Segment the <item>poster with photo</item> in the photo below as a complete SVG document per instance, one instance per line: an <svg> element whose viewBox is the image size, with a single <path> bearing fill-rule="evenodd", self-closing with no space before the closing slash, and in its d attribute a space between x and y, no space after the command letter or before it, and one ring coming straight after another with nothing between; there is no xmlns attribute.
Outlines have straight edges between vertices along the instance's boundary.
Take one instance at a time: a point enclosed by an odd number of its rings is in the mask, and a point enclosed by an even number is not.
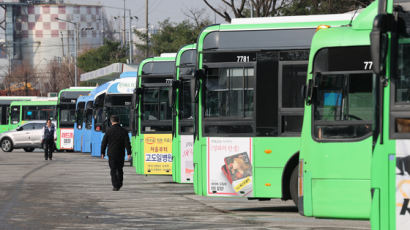
<svg viewBox="0 0 410 230"><path fill-rule="evenodd" d="M410 140L396 140L396 230L402 230L409 229L410 223Z"/></svg>
<svg viewBox="0 0 410 230"><path fill-rule="evenodd" d="M181 146L180 151L181 157L180 155L181 163L181 168L180 166L181 172L181 182L186 183L192 183L193 181L194 166L193 163L193 135L181 135Z"/></svg>
<svg viewBox="0 0 410 230"><path fill-rule="evenodd" d="M207 192L208 196L236 196L249 197L253 196L253 186L252 163L252 138L225 138L211 137L207 139Z"/></svg>

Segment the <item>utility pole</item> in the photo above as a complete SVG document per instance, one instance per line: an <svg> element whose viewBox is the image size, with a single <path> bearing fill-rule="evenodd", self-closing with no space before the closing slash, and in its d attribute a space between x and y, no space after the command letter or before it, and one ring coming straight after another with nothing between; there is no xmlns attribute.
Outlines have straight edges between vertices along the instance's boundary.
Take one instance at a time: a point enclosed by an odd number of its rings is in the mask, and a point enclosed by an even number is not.
<svg viewBox="0 0 410 230"><path fill-rule="evenodd" d="M63 34L60 30L61 39L62 49L62 56L65 57L64 46L64 39Z"/></svg>
<svg viewBox="0 0 410 230"><path fill-rule="evenodd" d="M78 38L79 34L78 27L78 23L73 23L75 27L75 56L75 71L74 69L75 73L75 80L74 78L75 87L77 87L77 81L78 75L77 77L78 72L77 67L78 49L78 40L79 40Z"/></svg>
<svg viewBox="0 0 410 230"><path fill-rule="evenodd" d="M75 34L74 35L75 50L74 55L75 57L74 62L75 68L74 72L75 70L74 76L75 74L75 78L74 81L76 87L77 85L77 73L78 75L77 66L77 61L79 41L79 27L78 29L79 24L78 22L74 22L67 20L61 19L57 17L55 19L57 20L66 22L74 25Z"/></svg>
<svg viewBox="0 0 410 230"><path fill-rule="evenodd" d="M123 8L123 46L127 45L126 44L126 7L125 9L126 5L126 0L124 0L123 3L124 3Z"/></svg>
<svg viewBox="0 0 410 230"><path fill-rule="evenodd" d="M146 58L150 57L149 56L149 38L148 23L148 0L146 0Z"/></svg>
<svg viewBox="0 0 410 230"><path fill-rule="evenodd" d="M131 24L132 20L131 11L129 11L129 64L132 64L133 62L133 55L132 50L133 46L132 41L132 34L131 29L132 31L132 26Z"/></svg>

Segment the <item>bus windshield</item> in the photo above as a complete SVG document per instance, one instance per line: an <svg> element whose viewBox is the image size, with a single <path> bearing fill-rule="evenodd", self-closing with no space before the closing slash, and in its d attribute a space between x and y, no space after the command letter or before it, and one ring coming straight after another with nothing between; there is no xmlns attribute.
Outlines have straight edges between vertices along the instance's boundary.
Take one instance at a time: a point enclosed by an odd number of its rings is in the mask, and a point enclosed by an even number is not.
<svg viewBox="0 0 410 230"><path fill-rule="evenodd" d="M107 113L107 118L108 118L112 115L116 115L120 118L120 123L124 128L129 129L130 129L130 120L129 118L130 114L130 110L132 98L132 95L107 95L105 101L105 105Z"/></svg>
<svg viewBox="0 0 410 230"><path fill-rule="evenodd" d="M255 82L254 72L254 68L212 68L208 70L208 74L205 80L205 118L211 118L215 117L226 118L251 118L253 115L253 102Z"/></svg>
<svg viewBox="0 0 410 230"><path fill-rule="evenodd" d="M401 38L399 44L398 48L397 69L397 76L394 77L392 84L392 90L394 101L393 105L391 106L392 114L393 121L395 123L390 126L395 128L392 131L395 133L410 133L410 116L401 114L404 106L410 106L410 42L410 38Z"/></svg>
<svg viewBox="0 0 410 230"><path fill-rule="evenodd" d="M172 120L171 113L171 108L169 104L168 97L168 93L169 87L161 87L159 88L148 88L144 90L142 103L143 109L142 120L146 121L153 120Z"/></svg>
<svg viewBox="0 0 410 230"><path fill-rule="evenodd" d="M253 121L255 108L254 107L255 88L256 82L254 67L235 67L233 68L209 68L204 83L204 119L209 121L216 120L224 120L237 121L236 124L216 125L207 125L203 133L253 133L254 131L253 125L248 123Z"/></svg>
<svg viewBox="0 0 410 230"><path fill-rule="evenodd" d="M144 88L142 99L142 111L141 118L142 128L141 126L143 132L168 132L172 131L172 109L170 106L168 98L168 91L171 90L169 87L152 87L148 88Z"/></svg>
<svg viewBox="0 0 410 230"><path fill-rule="evenodd" d="M75 104L70 104L66 105L62 104L60 108L60 112L59 116L60 122L60 127L73 127L73 126L76 121L75 112L76 114L75 108Z"/></svg>
<svg viewBox="0 0 410 230"><path fill-rule="evenodd" d="M373 94L376 80L367 61L371 60L370 55L369 46L354 46L350 47L343 47L327 48L317 51L313 64L314 76L314 98L312 103L313 130L312 134L317 141L324 140L357 139L365 138L370 135L372 131L372 125L374 118L374 98ZM339 58L349 56L352 57L343 61Z"/></svg>
<svg viewBox="0 0 410 230"><path fill-rule="evenodd" d="M126 129L129 129L130 127L130 118L129 120L130 112L130 107L128 106L117 106L115 107L107 108L108 117L110 117L112 115L116 115L119 117L121 126Z"/></svg>
<svg viewBox="0 0 410 230"><path fill-rule="evenodd" d="M82 127L82 126L84 119L84 115L85 102L79 102L77 106L76 113L76 121L78 129L81 129Z"/></svg>
<svg viewBox="0 0 410 230"><path fill-rule="evenodd" d="M93 103L94 102L90 101L89 102L88 101L86 105L85 116L85 125L86 129L91 129L92 125L93 113Z"/></svg>

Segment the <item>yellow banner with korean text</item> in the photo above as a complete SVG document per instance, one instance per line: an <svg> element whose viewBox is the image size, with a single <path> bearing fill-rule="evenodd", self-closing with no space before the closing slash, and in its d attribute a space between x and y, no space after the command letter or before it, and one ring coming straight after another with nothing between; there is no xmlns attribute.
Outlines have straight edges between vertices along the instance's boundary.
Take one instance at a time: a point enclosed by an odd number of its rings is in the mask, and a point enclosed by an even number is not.
<svg viewBox="0 0 410 230"><path fill-rule="evenodd" d="M144 157L145 155L144 164L144 174L161 174L172 175L172 134L144 134Z"/></svg>

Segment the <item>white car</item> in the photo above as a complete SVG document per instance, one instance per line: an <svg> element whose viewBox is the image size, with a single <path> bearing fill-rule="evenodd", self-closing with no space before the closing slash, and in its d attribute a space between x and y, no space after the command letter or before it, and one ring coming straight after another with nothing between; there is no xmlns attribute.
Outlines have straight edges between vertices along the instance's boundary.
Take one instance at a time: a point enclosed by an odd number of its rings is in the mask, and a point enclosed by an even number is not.
<svg viewBox="0 0 410 230"><path fill-rule="evenodd" d="M14 149L23 148L27 152L32 152L36 148L42 148L42 140L44 132L43 129L45 127L46 121L30 121L19 127L13 130L8 131L0 134L0 142L1 148L3 152L10 152Z"/></svg>

